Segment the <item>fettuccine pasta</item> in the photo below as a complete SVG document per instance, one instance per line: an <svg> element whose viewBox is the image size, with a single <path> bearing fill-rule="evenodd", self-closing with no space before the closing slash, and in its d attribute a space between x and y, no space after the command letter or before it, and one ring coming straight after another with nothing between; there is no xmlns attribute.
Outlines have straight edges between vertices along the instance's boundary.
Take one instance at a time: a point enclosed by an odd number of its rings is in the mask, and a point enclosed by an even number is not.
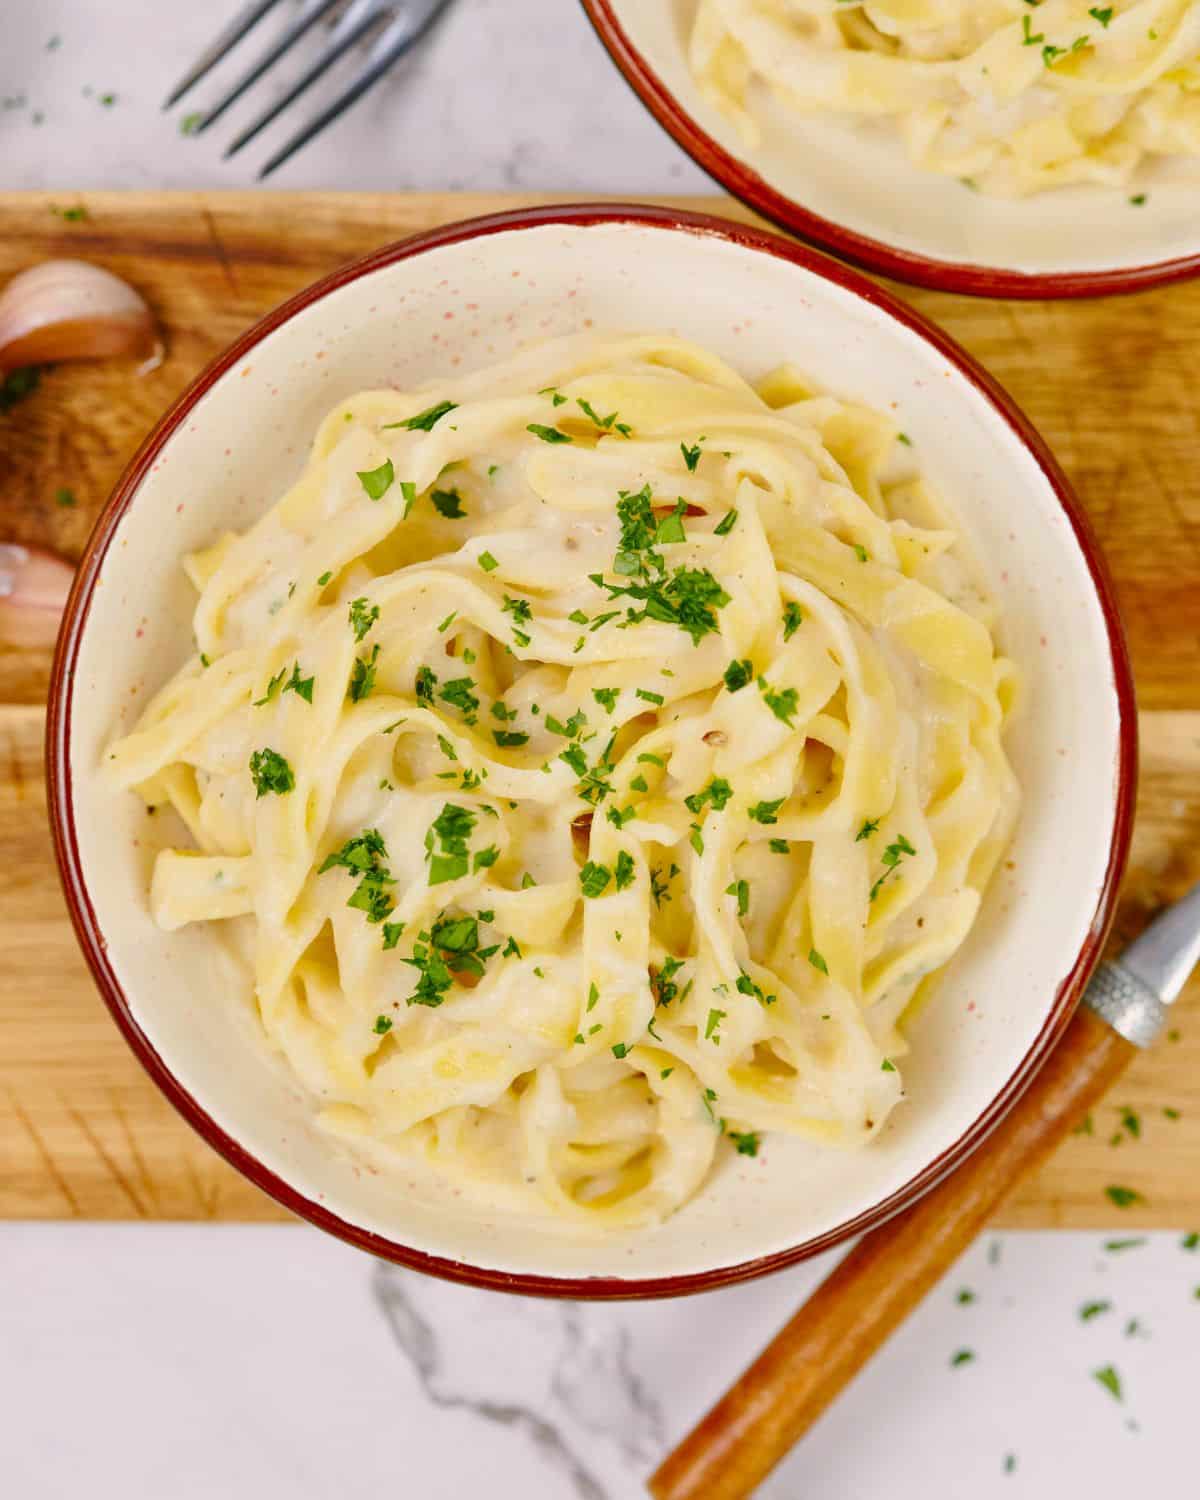
<svg viewBox="0 0 1200 1500"><path fill-rule="evenodd" d="M413 1153L515 1210L549 1207L577 1223L624 1227L657 1222L697 1192L720 1153L755 1155L769 1130L853 1148L875 1136L902 1096L903 1018L967 935L1013 823L1018 792L1001 742L1015 674L993 644L993 609L893 420L817 391L788 366L754 386L705 350L667 338L579 335L423 391L370 390L339 404L323 423L301 478L254 526L185 561L196 590L195 652L107 756L118 783L178 812L191 842L158 853L148 899L160 927L230 920L246 937L262 1031L314 1096L322 1125L391 1160Z"/></svg>
<svg viewBox="0 0 1200 1500"><path fill-rule="evenodd" d="M1072 183L1125 184L1148 157L1200 157L1200 4L1195 0L1120 0L1102 7L1083 0L735 0L701 0L690 40L690 66L708 98L736 121L749 145L758 145L762 133L746 94L752 79L763 79L785 103L799 110L894 122L914 162L934 172L952 175L987 193L1017 197Z"/></svg>

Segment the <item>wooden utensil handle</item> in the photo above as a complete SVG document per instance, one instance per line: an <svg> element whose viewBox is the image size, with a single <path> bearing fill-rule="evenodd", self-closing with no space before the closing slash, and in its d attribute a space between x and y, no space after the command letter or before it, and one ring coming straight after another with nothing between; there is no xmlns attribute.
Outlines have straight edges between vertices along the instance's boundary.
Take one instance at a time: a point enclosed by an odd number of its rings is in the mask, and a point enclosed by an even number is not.
<svg viewBox="0 0 1200 1500"><path fill-rule="evenodd" d="M725 1395L667 1458L648 1482L657 1500L744 1500L766 1476L980 1232L1005 1195L1050 1152L1087 1111L1101 1099L1136 1054L1136 1049L1082 1005L1056 1048L1009 1115L958 1169L921 1199L861 1240Z"/></svg>

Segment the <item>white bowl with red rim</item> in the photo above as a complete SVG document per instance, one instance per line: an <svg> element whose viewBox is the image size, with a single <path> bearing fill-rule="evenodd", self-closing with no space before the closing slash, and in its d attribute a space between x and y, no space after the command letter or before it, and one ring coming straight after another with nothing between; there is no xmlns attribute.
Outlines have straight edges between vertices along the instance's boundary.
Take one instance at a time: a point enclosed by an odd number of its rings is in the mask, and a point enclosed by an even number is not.
<svg viewBox="0 0 1200 1500"><path fill-rule="evenodd" d="M617 67L653 115L687 153L732 194L778 225L870 271L933 289L1004 298L1066 298L1132 291L1200 275L1200 161L1160 162L1145 169L1131 188L1069 187L1018 200L984 196L958 180L920 169L911 162L897 136L881 125L859 126L842 119L797 113L759 86L752 93L753 111L762 128L762 143L749 149L735 124L704 97L688 66L688 39L698 0L580 0Z"/></svg>
<svg viewBox="0 0 1200 1500"><path fill-rule="evenodd" d="M428 1272L505 1290L587 1297L659 1296L704 1289L784 1266L884 1220L952 1169L1013 1104L1065 1026L1106 933L1129 842L1136 757L1134 701L1122 631L1096 545L1060 469L1028 422L983 371L947 337L857 273L783 238L706 216L630 206L584 205L489 216L420 235L339 270L270 314L210 366L159 423L119 483L95 529L67 609L54 667L46 751L53 829L68 905L90 967L121 1031L168 1098L218 1151L286 1207L371 1252ZM554 1220L507 1219L417 1168L375 1172L315 1127L313 1100L268 1054L249 1022L248 977L228 957L214 924L161 933L149 918L147 891L155 844L176 838L131 795L115 794L100 771L108 741L131 726L145 701L191 649L191 597L180 576L181 555L255 519L299 471L321 415L353 391L393 383L408 387L503 357L521 344L583 329L674 333L709 347L753 378L790 358L835 392L895 411L923 466L988 564L1005 619L1004 646L1024 672L1026 705L1010 738L1025 801L1015 841L969 940L916 1025L904 1068L908 1097L876 1142L853 1154L771 1135L755 1160L725 1153L704 1191L662 1226L630 1235L563 1233Z"/></svg>

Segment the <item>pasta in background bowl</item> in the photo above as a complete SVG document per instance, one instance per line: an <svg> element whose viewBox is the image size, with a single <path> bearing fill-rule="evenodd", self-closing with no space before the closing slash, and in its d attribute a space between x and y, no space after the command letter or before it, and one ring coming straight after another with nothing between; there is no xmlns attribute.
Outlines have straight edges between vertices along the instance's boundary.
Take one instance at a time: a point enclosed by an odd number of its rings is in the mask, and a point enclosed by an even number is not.
<svg viewBox="0 0 1200 1500"><path fill-rule="evenodd" d="M1085 0L1047 0L1036 8L1013 0L852 3L813 0L583 0L584 7L627 80L681 145L732 192L775 221L869 268L926 286L998 296L1055 297L1129 290L1194 274L1200 266L1200 223L1193 209L1200 184L1200 9L1190 0L1129 0L1112 7L1089 6Z"/></svg>
<svg viewBox="0 0 1200 1500"><path fill-rule="evenodd" d="M82 570L57 659L48 755L60 862L85 950L118 1022L174 1102L242 1169L298 1212L382 1255L485 1284L579 1295L652 1295L692 1289L788 1263L892 1211L955 1162L1012 1101L1063 1025L1105 928L1127 840L1133 728L1124 648L1091 544L1049 455L962 354L862 280L782 241L692 215L587 208L479 221L385 250L296 299L236 345L165 420L112 499ZM1021 664L1025 706L1000 746L1013 680L1007 656ZM928 1005L921 978L950 960ZM199 610L176 581L186 556Z"/></svg>

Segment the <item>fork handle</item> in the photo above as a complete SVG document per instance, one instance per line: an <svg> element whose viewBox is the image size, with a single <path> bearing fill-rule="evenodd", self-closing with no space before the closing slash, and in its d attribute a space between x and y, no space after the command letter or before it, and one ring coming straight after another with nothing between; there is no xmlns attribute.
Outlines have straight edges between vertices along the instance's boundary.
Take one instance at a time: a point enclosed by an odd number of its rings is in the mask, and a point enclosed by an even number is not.
<svg viewBox="0 0 1200 1500"><path fill-rule="evenodd" d="M984 1228L1001 1201L1020 1179L1040 1165L1082 1116L1101 1099L1139 1050L1086 1006L1080 1007L1062 1038L1011 1112L962 1165L913 1205L867 1235L858 1243L726 1394L667 1458L648 1482L656 1500L745 1500Z"/></svg>

